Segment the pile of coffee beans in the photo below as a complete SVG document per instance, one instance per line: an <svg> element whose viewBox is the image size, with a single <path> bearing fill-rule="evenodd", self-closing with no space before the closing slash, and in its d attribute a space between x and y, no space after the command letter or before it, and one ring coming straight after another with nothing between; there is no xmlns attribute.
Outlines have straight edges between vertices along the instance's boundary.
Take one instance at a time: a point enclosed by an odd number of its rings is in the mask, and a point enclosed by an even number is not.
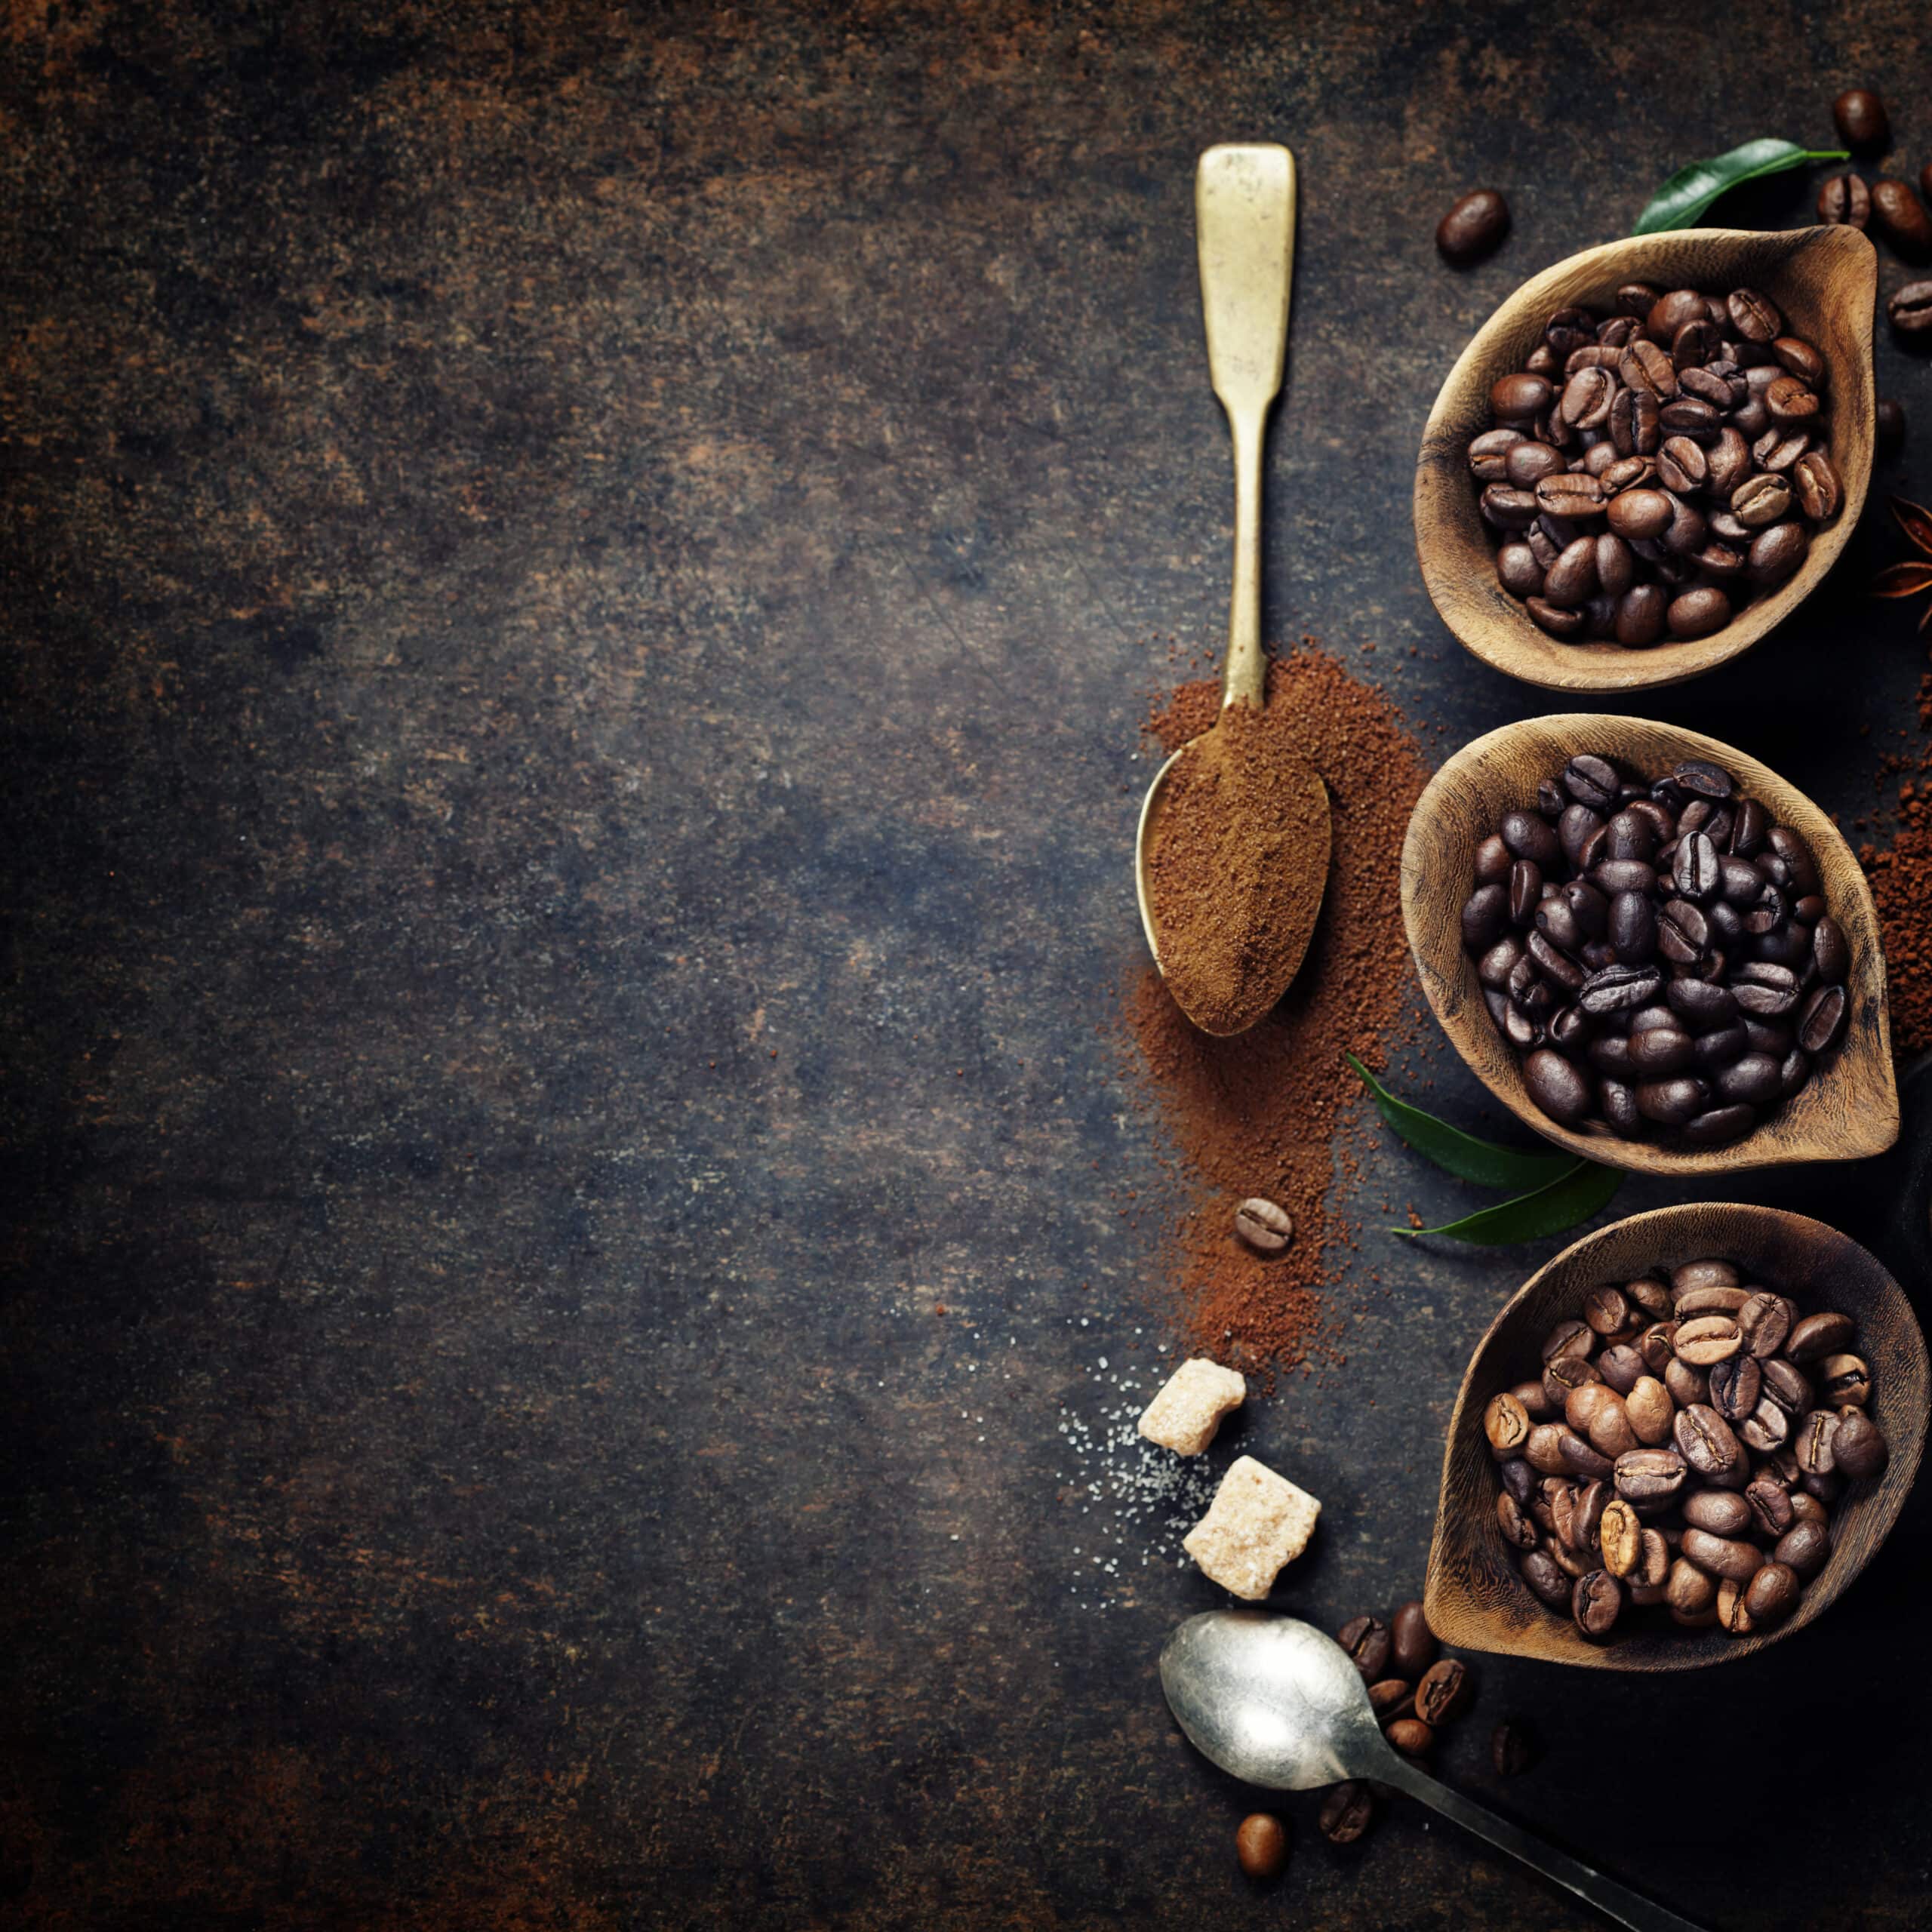
<svg viewBox="0 0 1932 1932"><path fill-rule="evenodd" d="M1432 1749L1438 1729L1460 1715L1472 1696L1470 1673L1460 1660L1442 1657L1420 1600L1401 1604L1386 1622L1371 1614L1353 1617L1337 1634L1369 1687L1369 1696L1384 1734L1397 1749L1411 1756L1424 1756ZM1378 1789L1367 1783L1350 1780L1330 1788L1319 1810L1318 1828L1332 1842L1345 1844L1360 1838L1373 1819Z"/></svg>
<svg viewBox="0 0 1932 1932"><path fill-rule="evenodd" d="M1837 1312L1805 1315L1783 1293L1751 1283L1730 1261L1712 1257L1589 1292L1575 1318L1558 1322L1542 1342L1542 1371L1490 1399L1483 1424L1501 1479L1496 1520L1533 1594L1594 1639L1630 1626L1629 1612L1656 1607L1686 1629L1718 1624L1734 1635L1765 1629L1786 1618L1832 1552L1829 1509L1848 1486L1879 1475L1889 1457L1884 1438L1867 1413L1872 1383L1850 1318Z"/></svg>
<svg viewBox="0 0 1932 1932"><path fill-rule="evenodd" d="M1829 365L1820 349L1789 330L1777 306L1759 291L1742 287L1721 297L1635 283L1620 289L1611 315L1570 306L1552 314L1523 370L1497 380L1489 397L1495 426L1474 438L1468 453L1483 518L1499 534L1498 580L1546 632L1563 640L1611 639L1631 648L1711 635L1752 595L1783 583L1807 555L1812 530L1835 516L1845 494L1829 448Z"/></svg>
<svg viewBox="0 0 1932 1932"><path fill-rule="evenodd" d="M1697 1148L1734 1142L1806 1084L1817 1058L1838 1047L1847 1027L1849 942L1827 908L1815 859L1804 842L1712 762L1687 760L1648 784L1635 782L1604 758L1583 752L1539 787L1535 808L1510 811L1476 849L1474 890L1460 911L1461 932L1496 1025L1522 1057L1524 1083L1537 1106L1565 1128L1598 1120L1626 1138L1666 1132Z"/></svg>

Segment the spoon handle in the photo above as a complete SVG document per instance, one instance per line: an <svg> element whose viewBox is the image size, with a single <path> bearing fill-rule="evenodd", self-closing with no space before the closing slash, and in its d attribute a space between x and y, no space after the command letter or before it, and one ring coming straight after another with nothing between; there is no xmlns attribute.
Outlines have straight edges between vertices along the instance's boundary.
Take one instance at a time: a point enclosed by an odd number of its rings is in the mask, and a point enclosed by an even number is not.
<svg viewBox="0 0 1932 1932"><path fill-rule="evenodd" d="M1198 260L1211 378L1229 419L1235 460L1236 490L1233 580L1224 681L1223 703L1264 702L1266 668L1260 632L1262 463L1266 414L1281 386L1290 308L1297 194L1294 159L1287 149L1273 143L1230 143L1207 149L1198 164L1195 197Z"/></svg>
<svg viewBox="0 0 1932 1932"><path fill-rule="evenodd" d="M1434 1780L1406 1760L1396 1758L1393 1764L1380 1766L1376 1774L1472 1832L1538 1871L1632 1932L1702 1932L1696 1925L1540 1841L1513 1823L1496 1815Z"/></svg>

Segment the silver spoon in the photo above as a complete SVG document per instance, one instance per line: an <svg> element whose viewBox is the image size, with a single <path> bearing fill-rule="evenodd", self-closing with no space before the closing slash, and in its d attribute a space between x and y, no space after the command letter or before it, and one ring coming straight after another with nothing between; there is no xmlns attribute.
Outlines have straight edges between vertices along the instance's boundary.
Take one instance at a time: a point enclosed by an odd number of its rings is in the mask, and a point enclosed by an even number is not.
<svg viewBox="0 0 1932 1932"><path fill-rule="evenodd" d="M1694 1925L1543 1843L1436 1781L1395 1751L1382 1735L1361 1677L1348 1655L1331 1638L1303 1622L1257 1611L1219 1610L1190 1617L1171 1632L1159 1658L1162 1687L1174 1714L1191 1742L1217 1766L1244 1782L1272 1789L1305 1790L1349 1780L1376 1780L1402 1790L1561 1885L1632 1932L1700 1932Z"/></svg>

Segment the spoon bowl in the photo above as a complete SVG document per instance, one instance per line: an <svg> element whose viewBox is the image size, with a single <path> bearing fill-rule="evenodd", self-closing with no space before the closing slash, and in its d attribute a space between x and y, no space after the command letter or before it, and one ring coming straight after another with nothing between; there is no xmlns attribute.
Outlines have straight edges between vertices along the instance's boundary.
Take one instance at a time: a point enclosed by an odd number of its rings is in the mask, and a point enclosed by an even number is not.
<svg viewBox="0 0 1932 1932"><path fill-rule="evenodd" d="M1872 343L1878 260L1872 243L1857 229L1841 225L1768 233L1704 228L1636 236L1582 251L1532 278L1503 303L1471 340L1446 380L1427 420L1413 495L1417 546L1422 573L1439 615L1467 650L1494 668L1527 682L1567 691L1620 691L1682 681L1745 652L1793 611L1828 574L1856 528L1872 476L1875 429ZM1609 641L1565 643L1544 632L1497 580L1495 550L1480 515L1466 453L1471 438L1491 426L1489 391L1497 378L1521 369L1552 312L1574 304L1608 311L1615 289L1631 281L1719 292L1754 286L1776 302L1794 332L1817 344L1829 366L1832 454L1845 496L1836 518L1817 531L1804 562L1786 583L1752 602L1710 637L1631 650Z"/></svg>
<svg viewBox="0 0 1932 1932"><path fill-rule="evenodd" d="M1418 801L1404 841L1401 891L1407 940L1431 1007L1458 1053L1489 1091L1530 1127L1579 1156L1635 1172L1677 1177L1724 1174L1788 1162L1855 1159L1884 1151L1897 1139L1900 1115L1890 1038L1882 951L1876 911L1862 869L1833 822L1803 793L1745 752L1698 733L1638 718L1575 712L1537 718L1503 727L1474 740L1445 762ZM1690 758L1715 761L1808 844L1821 872L1826 897L1850 944L1851 1016L1842 1044L1799 1093L1738 1142L1708 1150L1619 1137L1600 1122L1573 1130L1558 1124L1530 1098L1515 1054L1491 1018L1473 961L1461 943L1459 909L1472 889L1475 848L1512 809L1534 810L1537 783L1586 749L1649 776Z"/></svg>

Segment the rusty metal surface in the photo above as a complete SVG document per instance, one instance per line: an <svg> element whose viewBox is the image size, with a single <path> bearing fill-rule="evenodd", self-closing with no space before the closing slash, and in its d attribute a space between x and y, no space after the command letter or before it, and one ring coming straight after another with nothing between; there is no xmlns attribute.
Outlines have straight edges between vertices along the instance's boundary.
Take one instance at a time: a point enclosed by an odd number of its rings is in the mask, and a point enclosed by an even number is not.
<svg viewBox="0 0 1932 1932"><path fill-rule="evenodd" d="M1821 142L1840 86L1884 86L1906 166L1932 156L1932 75L1922 9L1759 8L1069 6L50 6L0 16L8 1042L0 1900L29 1927L1068 1927L1582 1925L1555 1894L1409 1812L1337 1852L1296 1798L1285 1885L1254 1894L1232 1866L1244 1797L1178 1740L1152 1670L1171 1622L1215 1599L1098 1435L1159 1341L1150 1236L1109 1194L1156 1187L1161 1152L1104 1035L1139 946L1128 869L1145 694L1223 622L1227 459L1201 365L1189 208L1194 154L1215 138L1280 137L1301 156L1303 205L1289 386L1269 465L1270 623L1380 676L1435 750L1544 704L1466 658L1429 611L1409 547L1412 451L1434 387L1471 328L1524 274L1618 230L1671 166L1758 133ZM1706 1681L1632 1687L1492 1664L1444 1774L1681 1909L1724 1928L1922 1924L1924 1510L1819 1628ZM1357 1189L1348 1365L1257 1405L1240 1437L1327 1505L1294 1599L1326 1623L1420 1586L1441 1428L1469 1345L1537 1253L1414 1254L1377 1232L1387 1204L1459 1204L1388 1149ZM1875 524L1818 604L1767 646L1654 708L1746 744L1849 820L1869 808L1924 663L1906 617L1858 594L1889 540ZM1894 1255L1890 1168L1767 1182ZM1493 180L1517 211L1504 252L1459 276L1430 245L1447 195ZM1881 371L1918 439L1879 491L1932 469L1932 377L1885 343ZM1500 1789L1482 1765L1488 1722L1528 1711L1550 1744L1538 1774ZM1441 1052L1417 1075L1472 1121L1479 1093ZM1803 214L1788 184L1738 211L1766 223Z"/></svg>

